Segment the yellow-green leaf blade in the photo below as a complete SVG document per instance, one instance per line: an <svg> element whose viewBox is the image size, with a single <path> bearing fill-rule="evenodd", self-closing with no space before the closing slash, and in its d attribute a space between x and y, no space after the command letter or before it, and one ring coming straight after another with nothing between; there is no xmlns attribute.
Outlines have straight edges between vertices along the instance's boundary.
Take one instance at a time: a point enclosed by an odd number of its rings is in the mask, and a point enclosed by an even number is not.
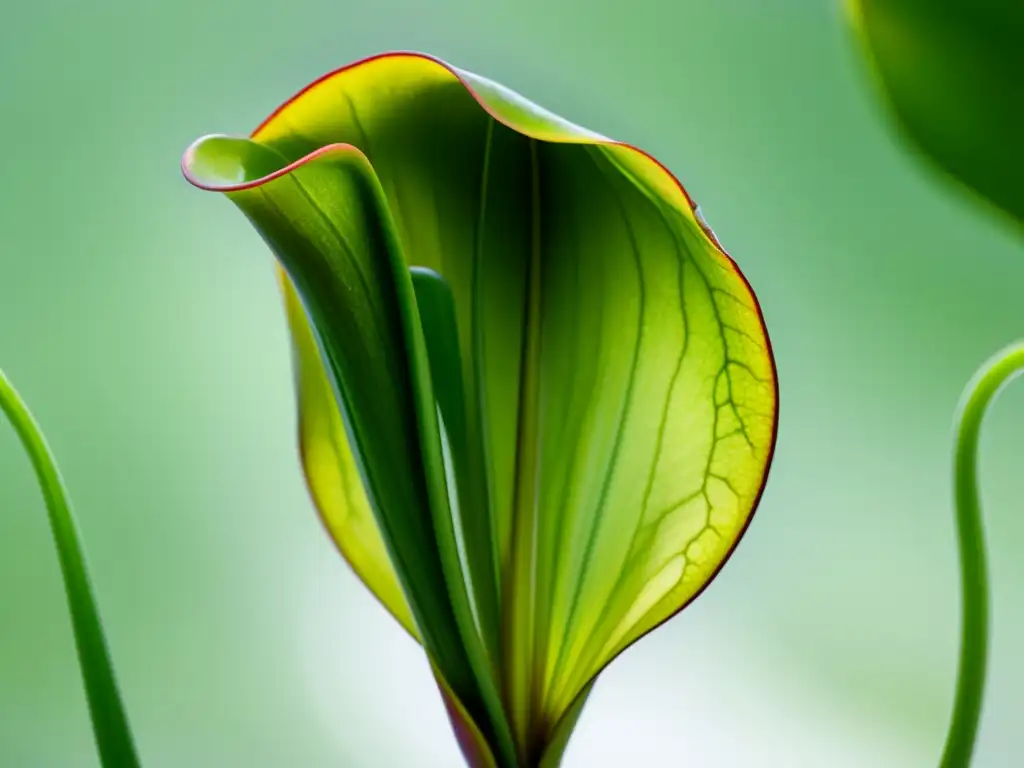
<svg viewBox="0 0 1024 768"><path fill-rule="evenodd" d="M544 421L539 519L547 522L538 533L538 594L547 596L538 613L548 621L537 661L545 666L542 720L547 730L595 674L627 644L685 605L712 579L744 531L762 490L775 437L776 401L774 368L760 313L746 283L702 225L680 203L681 194L671 198L621 161L632 150L614 145L579 147L548 145L542 155L545 234L545 352L541 387L548 414Z"/></svg>
<svg viewBox="0 0 1024 768"><path fill-rule="evenodd" d="M320 353L299 298L284 270L278 266L278 274L292 340L294 374L296 379L300 454L310 494L331 537L358 576L408 632L418 639L418 633L400 584L393 568L364 488L329 381L320 358Z"/></svg>

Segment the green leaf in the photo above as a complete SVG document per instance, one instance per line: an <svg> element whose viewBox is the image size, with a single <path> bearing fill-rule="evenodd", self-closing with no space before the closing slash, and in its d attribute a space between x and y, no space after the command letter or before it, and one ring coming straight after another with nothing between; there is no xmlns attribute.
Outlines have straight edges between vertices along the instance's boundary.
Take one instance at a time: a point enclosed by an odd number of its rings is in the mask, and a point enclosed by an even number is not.
<svg viewBox="0 0 1024 768"><path fill-rule="evenodd" d="M487 543L492 540L489 516L476 514L460 515L460 510L486 509L485 485L479 468L483 447L479 440L471 444L466 415L466 401L462 378L463 367L458 342L456 307L450 287L438 273L422 267L412 267L411 274L421 316L438 406L452 459L448 485L457 488L452 504L456 530L460 543L460 558L478 615L475 620L494 665L501 653L497 631L500 621L498 611L497 564Z"/></svg>
<svg viewBox="0 0 1024 768"><path fill-rule="evenodd" d="M90 578L81 539L64 484L51 451L38 425L22 399L4 374L0 370L0 408L10 421L28 454L42 490L62 574L72 626L96 743L104 768L135 768L139 763L132 733L120 694Z"/></svg>
<svg viewBox="0 0 1024 768"><path fill-rule="evenodd" d="M1016 0L848 0L849 9L884 95L902 129L940 168L1009 214L1024 223L1024 141L1024 4Z"/></svg>
<svg viewBox="0 0 1024 768"><path fill-rule="evenodd" d="M300 299L280 267L278 274L292 335L293 355L299 415L299 446L308 487L327 529L342 553L362 580L411 635L419 638L411 613L391 564L362 483L357 462L345 435L342 417L336 404L332 387L321 361L316 339L305 317Z"/></svg>
<svg viewBox="0 0 1024 768"><path fill-rule="evenodd" d="M420 321L409 274L380 185L365 157L354 147L338 144L318 149L317 162L306 162L281 175L288 161L273 149L250 140L210 137L193 148L190 171L198 180L259 180L260 184L232 188L228 194L252 221L278 257L294 285L308 315L360 469L365 488L424 645L461 701L480 719L476 721L490 742L512 750L493 679L474 625L456 547L433 394Z"/></svg>
<svg viewBox="0 0 1024 768"><path fill-rule="evenodd" d="M647 154L573 125L492 82L420 54L389 54L352 65L321 79L279 108L248 140L209 136L193 145L182 162L186 177L199 187L225 192L254 223L280 262L295 352L305 466L315 501L341 551L378 597L423 642L465 753L473 765L556 767L598 673L627 646L677 612L706 588L742 536L765 483L777 427L777 385L769 342L754 294L675 178Z"/></svg>

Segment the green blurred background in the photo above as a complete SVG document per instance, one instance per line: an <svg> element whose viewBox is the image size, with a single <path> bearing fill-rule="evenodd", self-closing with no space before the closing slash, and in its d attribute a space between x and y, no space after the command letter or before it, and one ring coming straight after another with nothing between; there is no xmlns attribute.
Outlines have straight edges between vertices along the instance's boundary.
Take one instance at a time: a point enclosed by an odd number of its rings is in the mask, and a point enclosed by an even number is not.
<svg viewBox="0 0 1024 768"><path fill-rule="evenodd" d="M775 464L760 511L733 560L703 599L619 659L602 678L567 755L565 766L934 766L940 753L954 685L959 603L949 472L952 417L962 388L980 362L1024 331L1024 245L996 218L943 184L893 137L835 1L536 0L496 3L477 0L131 1L34 0L6 4L0 20L0 361L42 421L71 488L137 740L146 766L251 766L454 767L460 763L442 708L422 655L359 584L330 546L306 497L293 442L293 407L286 332L266 248L229 203L194 191L178 175L181 150L203 132L248 132L279 102L319 74L363 56L396 47L424 50L497 80L578 123L649 150L678 174L756 288L774 341L781 379L781 428ZM53 545L34 479L9 427L0 424L0 767L97 766ZM995 581L993 663L977 766L1018 766L1024 759L1013 738L1024 680L1024 588L1021 450L1024 387L1010 388L985 427L983 476Z"/></svg>

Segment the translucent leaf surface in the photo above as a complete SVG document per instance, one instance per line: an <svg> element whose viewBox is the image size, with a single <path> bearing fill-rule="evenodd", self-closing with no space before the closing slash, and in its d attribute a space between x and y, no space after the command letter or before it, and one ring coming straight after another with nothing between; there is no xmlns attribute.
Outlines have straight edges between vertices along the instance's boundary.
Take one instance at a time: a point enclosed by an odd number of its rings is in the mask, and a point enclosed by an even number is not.
<svg viewBox="0 0 1024 768"><path fill-rule="evenodd" d="M227 192L265 237L280 261L296 353L305 466L314 498L343 554L394 615L423 640L467 756L480 764L556 766L596 674L625 647L682 608L711 581L744 532L763 488L775 438L778 391L768 338L754 295L674 177L647 154L573 125L494 83L419 54L389 54L352 65L321 79L285 104L249 140L209 137L196 142L183 159L185 174L198 186Z"/></svg>

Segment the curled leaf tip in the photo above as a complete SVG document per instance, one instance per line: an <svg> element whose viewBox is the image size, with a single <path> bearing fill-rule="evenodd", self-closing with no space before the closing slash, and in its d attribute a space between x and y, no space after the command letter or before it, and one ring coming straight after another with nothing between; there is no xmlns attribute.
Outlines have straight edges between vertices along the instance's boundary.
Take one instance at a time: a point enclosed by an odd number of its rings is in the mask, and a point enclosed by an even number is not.
<svg viewBox="0 0 1024 768"><path fill-rule="evenodd" d="M364 157L358 148L346 143L336 143L323 146L303 157L290 162L268 147L245 137L211 134L195 141L185 152L182 159L182 172L187 181L199 189L228 193L255 188L292 173L307 164L333 156Z"/></svg>
<svg viewBox="0 0 1024 768"><path fill-rule="evenodd" d="M497 83L422 54L398 53L374 57L327 74L284 103L247 139L208 137L194 144L182 161L186 177L198 187L229 193L275 253L293 341L302 461L313 499L335 543L359 576L426 650L463 750L473 765L555 767L599 672L620 652L694 600L715 577L746 529L766 482L777 431L778 378L761 310L746 279L719 243L679 181L649 154L566 121Z"/></svg>

